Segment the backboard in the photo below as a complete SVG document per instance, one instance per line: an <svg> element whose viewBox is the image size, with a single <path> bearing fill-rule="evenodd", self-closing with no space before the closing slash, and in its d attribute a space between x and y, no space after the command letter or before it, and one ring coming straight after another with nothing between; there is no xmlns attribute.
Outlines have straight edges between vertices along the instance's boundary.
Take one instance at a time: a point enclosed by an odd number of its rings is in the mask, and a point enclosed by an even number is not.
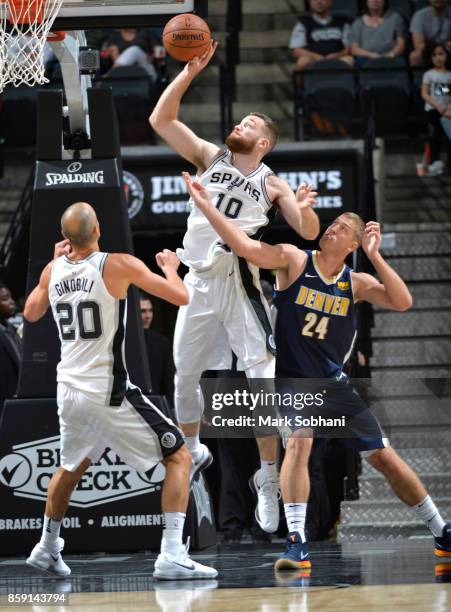
<svg viewBox="0 0 451 612"><path fill-rule="evenodd" d="M63 4L53 25L51 30L84 30L94 28L164 26L169 19L177 14L194 12L201 17L206 17L208 0L63 0Z"/></svg>

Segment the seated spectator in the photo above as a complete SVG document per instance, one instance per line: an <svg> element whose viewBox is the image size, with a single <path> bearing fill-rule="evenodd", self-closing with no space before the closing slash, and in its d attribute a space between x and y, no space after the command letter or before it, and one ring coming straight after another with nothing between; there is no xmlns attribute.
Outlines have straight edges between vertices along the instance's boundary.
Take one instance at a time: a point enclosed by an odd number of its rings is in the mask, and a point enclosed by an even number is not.
<svg viewBox="0 0 451 612"><path fill-rule="evenodd" d="M101 53L102 58L108 60L111 67L125 66L137 64L143 68L153 80L157 80L157 72L153 63L154 40L151 31L146 29L123 28L125 29L113 30L106 42L106 47Z"/></svg>
<svg viewBox="0 0 451 612"><path fill-rule="evenodd" d="M354 63L348 47L349 19L343 16L334 16L331 12L332 0L310 0L310 15L300 17L292 32L289 45L296 63L294 69L297 72L303 71L311 64L317 61L328 59L339 59L351 65Z"/></svg>
<svg viewBox="0 0 451 612"><path fill-rule="evenodd" d="M406 43L404 22L400 15L388 10L388 0L364 0L364 14L352 23L350 35L350 46L352 54L357 58L357 62L360 66L368 60L382 57L393 58L399 56L404 53Z"/></svg>
<svg viewBox="0 0 451 612"><path fill-rule="evenodd" d="M22 346L21 339L18 335L14 326L7 320L15 314L16 306L9 290L4 284L0 282L0 389L0 413L5 399L12 398L16 392L21 358L21 350Z"/></svg>
<svg viewBox="0 0 451 612"><path fill-rule="evenodd" d="M140 299L140 305L144 335L148 357L151 382L151 388L153 393L166 396L171 406L173 406L174 382L175 368L172 353L172 343L166 336L150 329L153 319L153 305L149 295L141 292Z"/></svg>
<svg viewBox="0 0 451 612"><path fill-rule="evenodd" d="M451 57L444 43L434 43L431 48L430 57L431 69L427 70L423 76L421 95L425 102L425 110L429 129L430 163L428 170L428 175L440 175L443 171L443 163L440 159L441 144L443 140L448 154L448 166L451 162L451 143L444 132L441 120L443 118L451 119Z"/></svg>
<svg viewBox="0 0 451 612"><path fill-rule="evenodd" d="M431 6L423 8L414 13L411 22L410 29L414 49L410 54L409 60L412 66L420 66L424 64L424 58L423 54L427 43L445 43L447 48L451 50L451 8L447 4L447 0L430 0Z"/></svg>

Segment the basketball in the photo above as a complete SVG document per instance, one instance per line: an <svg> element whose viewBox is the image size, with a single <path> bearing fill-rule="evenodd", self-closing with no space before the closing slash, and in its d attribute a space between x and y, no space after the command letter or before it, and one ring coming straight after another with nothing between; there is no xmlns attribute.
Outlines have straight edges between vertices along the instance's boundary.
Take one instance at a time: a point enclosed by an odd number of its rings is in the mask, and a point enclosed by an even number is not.
<svg viewBox="0 0 451 612"><path fill-rule="evenodd" d="M181 14L174 17L167 22L163 32L163 43L166 50L170 56L177 60L185 62L189 61L195 57L200 56L208 50L211 40L211 33L208 24L201 18L192 14Z"/></svg>

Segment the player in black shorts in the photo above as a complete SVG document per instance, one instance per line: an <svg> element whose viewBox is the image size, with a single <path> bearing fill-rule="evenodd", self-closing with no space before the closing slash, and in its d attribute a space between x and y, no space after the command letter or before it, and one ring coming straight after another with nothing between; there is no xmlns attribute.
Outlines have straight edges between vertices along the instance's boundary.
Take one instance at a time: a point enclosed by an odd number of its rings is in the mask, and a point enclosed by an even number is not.
<svg viewBox="0 0 451 612"><path fill-rule="evenodd" d="M300 379L304 379L302 403L306 404L305 389L309 395L306 416L344 417L348 424L346 441L357 450L363 452L368 462L385 476L396 495L423 520L435 538L435 555L451 558L451 524L444 521L419 478L388 443L377 421L347 380L342 368L351 352L356 332L355 303L363 300L388 309L403 311L411 307L412 299L405 283L383 258L379 251L381 240L380 225L374 221L366 224L354 213L343 213L327 228L320 241L321 251L305 252L289 244L270 245L253 240L228 221L212 204L208 192L184 173L185 180L195 202L227 245L238 255L260 267L277 271L277 289L274 302L278 310L276 328L276 375L282 384L279 391L285 388L294 399ZM276 569L295 569L311 566L305 534L305 518L309 493L308 461L313 439L305 425L295 422L300 411L283 406L292 434L288 438L281 473L281 489L289 532L285 554L275 562ZM363 248L378 274L380 281L368 274L354 272L344 264L347 256L359 247ZM328 433L341 437L338 421Z"/></svg>

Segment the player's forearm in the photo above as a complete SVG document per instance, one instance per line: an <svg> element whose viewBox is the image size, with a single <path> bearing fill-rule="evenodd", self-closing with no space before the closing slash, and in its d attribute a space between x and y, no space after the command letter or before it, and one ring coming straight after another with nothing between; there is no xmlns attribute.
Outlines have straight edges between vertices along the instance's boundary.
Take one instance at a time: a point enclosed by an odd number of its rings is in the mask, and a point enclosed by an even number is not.
<svg viewBox="0 0 451 612"><path fill-rule="evenodd" d="M217 233L237 256L248 258L249 250L255 242L249 238L242 230L237 227L216 209L213 204L203 205L197 205L199 207Z"/></svg>
<svg viewBox="0 0 451 612"><path fill-rule="evenodd" d="M187 289L182 280L178 274L176 270L169 266L167 266L162 269L167 281L170 283L170 295L166 298L174 304L179 306L188 304L189 300L189 294Z"/></svg>
<svg viewBox="0 0 451 612"><path fill-rule="evenodd" d="M176 119L177 119L181 100L184 94L187 90L192 81L193 77L184 69L178 75L166 88L160 97L149 118L150 125L157 131L159 126L162 126Z"/></svg>
<svg viewBox="0 0 451 612"><path fill-rule="evenodd" d="M49 303L47 298L43 295L39 285L34 288L27 298L24 309L24 317L28 322L32 323L37 321L42 318L45 314L48 308Z"/></svg>
<svg viewBox="0 0 451 612"><path fill-rule="evenodd" d="M392 308L401 311L406 310L412 306L412 297L406 285L402 279L392 267L387 263L379 252L369 258L375 269L380 281L384 286L387 295L390 301Z"/></svg>
<svg viewBox="0 0 451 612"><path fill-rule="evenodd" d="M319 218L315 211L310 207L302 209L302 221L300 230L300 234L304 239L309 240L315 240L319 234L320 230L320 225Z"/></svg>

